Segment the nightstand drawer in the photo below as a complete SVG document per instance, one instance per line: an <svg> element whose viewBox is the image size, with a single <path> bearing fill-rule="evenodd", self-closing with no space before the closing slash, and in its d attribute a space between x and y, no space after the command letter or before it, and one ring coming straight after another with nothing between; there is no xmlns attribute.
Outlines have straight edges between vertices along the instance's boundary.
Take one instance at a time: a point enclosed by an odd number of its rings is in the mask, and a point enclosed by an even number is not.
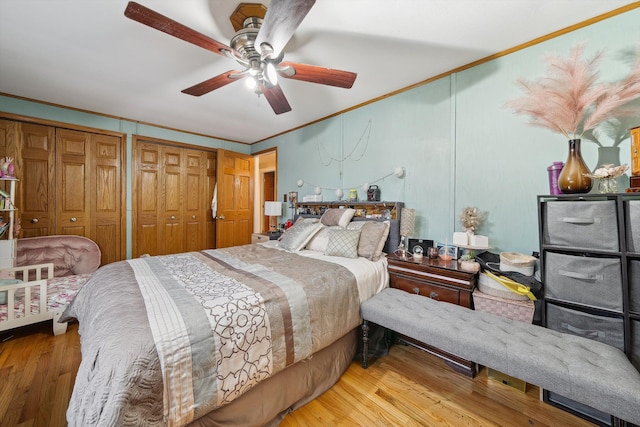
<svg viewBox="0 0 640 427"><path fill-rule="evenodd" d="M459 304L460 300L460 291L426 283L422 283L409 279L391 275L391 286L407 292L412 293L431 298L436 300L455 304Z"/></svg>

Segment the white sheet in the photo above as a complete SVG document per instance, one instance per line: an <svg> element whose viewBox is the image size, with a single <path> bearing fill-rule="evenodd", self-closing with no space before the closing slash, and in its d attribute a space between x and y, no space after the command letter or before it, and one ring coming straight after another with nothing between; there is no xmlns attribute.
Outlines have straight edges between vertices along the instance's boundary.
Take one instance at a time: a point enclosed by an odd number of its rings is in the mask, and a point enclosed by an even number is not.
<svg viewBox="0 0 640 427"><path fill-rule="evenodd" d="M358 288L360 303L364 302L388 286L389 278L387 268L387 259L383 256L379 260L374 262L362 257L354 258L348 258L332 256L326 256L322 252L305 249L294 253L304 256L316 258L329 262L341 265L350 270L356 278ZM272 248L284 250L278 247L278 240L271 240L260 244Z"/></svg>

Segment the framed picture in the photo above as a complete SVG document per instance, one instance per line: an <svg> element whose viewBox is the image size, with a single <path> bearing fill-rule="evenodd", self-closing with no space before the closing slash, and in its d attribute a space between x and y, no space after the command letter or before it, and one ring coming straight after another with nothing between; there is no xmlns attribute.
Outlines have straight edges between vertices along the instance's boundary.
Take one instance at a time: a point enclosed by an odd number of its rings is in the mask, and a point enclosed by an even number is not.
<svg viewBox="0 0 640 427"><path fill-rule="evenodd" d="M416 246L420 246L421 247L423 251L422 252L423 254L427 254L427 248L433 246L433 240L423 239L415 239L412 238L408 239L408 249L410 253L414 253L416 251L414 250Z"/></svg>
<svg viewBox="0 0 640 427"><path fill-rule="evenodd" d="M289 204L290 208L294 208L297 203L298 197L298 192L292 191L290 191L288 196L289 200Z"/></svg>

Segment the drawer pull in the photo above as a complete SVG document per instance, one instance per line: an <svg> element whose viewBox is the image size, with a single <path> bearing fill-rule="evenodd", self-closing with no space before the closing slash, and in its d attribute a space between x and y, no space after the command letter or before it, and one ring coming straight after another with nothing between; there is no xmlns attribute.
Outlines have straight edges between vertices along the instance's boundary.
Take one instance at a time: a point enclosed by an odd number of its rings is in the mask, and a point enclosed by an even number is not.
<svg viewBox="0 0 640 427"><path fill-rule="evenodd" d="M438 293L434 291L431 291L429 295L430 298L432 299L436 299L438 297Z"/></svg>
<svg viewBox="0 0 640 427"><path fill-rule="evenodd" d="M29 221L33 224L37 224L39 222L38 218L34 218Z"/></svg>
<svg viewBox="0 0 640 427"><path fill-rule="evenodd" d="M593 330L581 329L573 326L569 324L562 322L561 327L577 335L593 339L599 337L605 337L605 331Z"/></svg>
<svg viewBox="0 0 640 427"><path fill-rule="evenodd" d="M557 221L562 222L576 224L580 224L587 225L597 223L601 223L600 218L588 218L566 217L561 217L557 219L559 220Z"/></svg>
<svg viewBox="0 0 640 427"><path fill-rule="evenodd" d="M419 295L420 293L420 289L417 287L415 287L412 289L415 294Z"/></svg>
<svg viewBox="0 0 640 427"><path fill-rule="evenodd" d="M563 270L559 270L557 274L567 277L583 280L597 281L598 280L602 281L604 278L604 276L600 274L589 274L573 272Z"/></svg>

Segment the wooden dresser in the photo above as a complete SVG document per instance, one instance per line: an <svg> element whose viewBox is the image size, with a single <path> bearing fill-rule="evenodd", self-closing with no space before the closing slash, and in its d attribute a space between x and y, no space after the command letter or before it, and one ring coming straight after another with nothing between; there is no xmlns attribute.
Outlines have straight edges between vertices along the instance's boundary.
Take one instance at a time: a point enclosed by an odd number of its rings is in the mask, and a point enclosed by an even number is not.
<svg viewBox="0 0 640 427"><path fill-rule="evenodd" d="M456 304L473 309L472 294L477 282L477 274L459 270L457 260L443 261L439 259L429 259L425 257L420 263L411 259L404 260L393 254L388 256L388 268L390 279L390 286L396 288L440 301ZM411 345L440 357L455 370L473 378L477 372L477 365L473 362L461 358L403 335L398 334L396 338L398 342Z"/></svg>

